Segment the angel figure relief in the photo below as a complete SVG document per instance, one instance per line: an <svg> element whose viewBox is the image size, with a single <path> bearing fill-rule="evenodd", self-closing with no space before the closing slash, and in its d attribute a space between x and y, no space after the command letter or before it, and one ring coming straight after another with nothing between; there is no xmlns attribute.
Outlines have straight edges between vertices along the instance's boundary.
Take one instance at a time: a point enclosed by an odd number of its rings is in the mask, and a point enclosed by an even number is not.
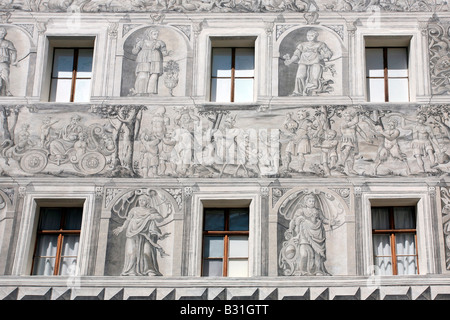
<svg viewBox="0 0 450 320"><path fill-rule="evenodd" d="M170 233L163 232L161 229L172 212L172 204L166 199L164 195L160 194L155 190L144 189L140 189L127 194L118 201L112 210L121 218L125 219L124 223L113 230L113 235L118 236L123 232L126 238L125 243L123 268L121 274L123 276L161 276L162 274L159 269L158 258L158 252L161 258L168 256L163 247L157 242L165 239Z"/></svg>
<svg viewBox="0 0 450 320"><path fill-rule="evenodd" d="M327 270L325 263L327 259L326 250L326 224L332 229L337 227L341 224L337 218L338 214L343 212L333 212L332 207L325 199L326 195L322 193L308 192L301 192L303 193L293 195L288 199L287 203L280 208L280 212L289 222L288 228L284 234L285 241L283 242L279 257L279 265L284 275L305 276L312 276L331 275Z"/></svg>

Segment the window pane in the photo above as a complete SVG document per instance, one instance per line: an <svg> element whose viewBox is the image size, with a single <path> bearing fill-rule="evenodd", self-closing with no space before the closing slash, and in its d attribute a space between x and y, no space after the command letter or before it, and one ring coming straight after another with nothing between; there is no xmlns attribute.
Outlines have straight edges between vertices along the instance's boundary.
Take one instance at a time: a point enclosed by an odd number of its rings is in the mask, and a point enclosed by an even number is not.
<svg viewBox="0 0 450 320"><path fill-rule="evenodd" d="M253 101L253 79L235 79L234 101L235 102L249 102Z"/></svg>
<svg viewBox="0 0 450 320"><path fill-rule="evenodd" d="M369 77L384 77L383 51L383 49L381 48L366 48L366 76Z"/></svg>
<svg viewBox="0 0 450 320"><path fill-rule="evenodd" d="M59 102L70 102L70 98L72 86L72 82L71 79L53 79L52 82L51 86L50 101Z"/></svg>
<svg viewBox="0 0 450 320"><path fill-rule="evenodd" d="M391 248L389 235L373 235L373 245L374 255L377 256L391 256Z"/></svg>
<svg viewBox="0 0 450 320"><path fill-rule="evenodd" d="M389 221L389 209L380 207L381 208L374 207L371 209L372 215L372 229L381 230L385 230L390 228Z"/></svg>
<svg viewBox="0 0 450 320"><path fill-rule="evenodd" d="M55 258L37 258L34 260L33 275L44 275L49 276L53 275L54 272Z"/></svg>
<svg viewBox="0 0 450 320"><path fill-rule="evenodd" d="M88 102L90 99L91 84L91 80L89 79L77 79L75 82L75 89L74 102Z"/></svg>
<svg viewBox="0 0 450 320"><path fill-rule="evenodd" d="M411 233L406 234L396 234L396 245L397 265L398 273L399 275L406 274L417 274L416 246L415 245L415 234Z"/></svg>
<svg viewBox="0 0 450 320"><path fill-rule="evenodd" d="M207 231L222 231L225 229L224 212L223 210L210 209L206 209L205 211L204 220L205 218L204 225L204 230Z"/></svg>
<svg viewBox="0 0 450 320"><path fill-rule="evenodd" d="M52 76L60 78L72 78L73 69L73 65L74 49L55 49L54 54L53 72Z"/></svg>
<svg viewBox="0 0 450 320"><path fill-rule="evenodd" d="M368 87L368 93L369 101L372 102L384 102L385 100L384 87L385 86L384 79L368 79L368 84L367 89Z"/></svg>
<svg viewBox="0 0 450 320"><path fill-rule="evenodd" d="M33 275L53 275L54 268L55 264L55 258L57 251L57 243L58 237L51 235L39 235L35 256L33 270Z"/></svg>
<svg viewBox="0 0 450 320"><path fill-rule="evenodd" d="M64 229L69 230L79 230L81 229L82 215L82 208L66 208L67 211L65 219L65 224Z"/></svg>
<svg viewBox="0 0 450 320"><path fill-rule="evenodd" d="M78 253L79 237L78 235L65 235L64 238L61 252L61 256L65 257L68 256L72 257L76 257Z"/></svg>
<svg viewBox="0 0 450 320"><path fill-rule="evenodd" d="M61 226L61 209L59 208L44 208L41 210L40 219L40 224L39 229L42 230L59 230Z"/></svg>
<svg viewBox="0 0 450 320"><path fill-rule="evenodd" d="M253 48L239 48L235 49L235 76L238 77L253 77L254 75L254 52Z"/></svg>
<svg viewBox="0 0 450 320"><path fill-rule="evenodd" d="M395 228L398 229L415 229L416 225L415 220L415 208L413 207L394 207L394 220Z"/></svg>
<svg viewBox="0 0 450 320"><path fill-rule="evenodd" d="M408 75L407 56L407 52L406 48L388 48L387 51L388 74L388 77L407 77Z"/></svg>
<svg viewBox="0 0 450 320"><path fill-rule="evenodd" d="M240 260L234 259L230 259L228 263L228 276L231 277L247 277L248 275L248 261L246 260L238 259Z"/></svg>
<svg viewBox="0 0 450 320"><path fill-rule="evenodd" d="M211 101L220 102L230 102L231 100L231 79L212 79L211 100Z"/></svg>
<svg viewBox="0 0 450 320"><path fill-rule="evenodd" d="M38 243L35 255L39 257L54 257L56 256L57 248L57 243L58 237L55 235L40 235L38 239Z"/></svg>
<svg viewBox="0 0 450 320"><path fill-rule="evenodd" d="M248 237L246 236L233 236L229 238L229 257L232 258L247 258L248 256Z"/></svg>
<svg viewBox="0 0 450 320"><path fill-rule="evenodd" d="M245 231L249 230L249 217L248 210L246 209L230 209L229 218L229 230L234 231Z"/></svg>
<svg viewBox="0 0 450 320"><path fill-rule="evenodd" d="M408 275L417 274L417 264L416 257L414 256L400 256L402 257L397 257L397 265L398 275Z"/></svg>
<svg viewBox="0 0 450 320"><path fill-rule="evenodd" d="M388 79L389 97L389 101L392 102L405 102L409 101L408 79Z"/></svg>
<svg viewBox="0 0 450 320"><path fill-rule="evenodd" d="M223 265L222 260L204 260L203 265L203 275L206 276L221 276L223 275L222 266Z"/></svg>
<svg viewBox="0 0 450 320"><path fill-rule="evenodd" d="M213 48L212 51L213 58L212 63L212 77L231 77L232 57L232 48Z"/></svg>
<svg viewBox="0 0 450 320"><path fill-rule="evenodd" d="M412 233L402 233L396 235L396 254L399 255L414 255L416 254L415 241L415 235Z"/></svg>
<svg viewBox="0 0 450 320"><path fill-rule="evenodd" d="M78 57L77 72L77 78L90 78L92 75L93 50L94 49L79 49Z"/></svg>
<svg viewBox="0 0 450 320"><path fill-rule="evenodd" d="M204 239L204 250L203 257L208 258L212 257L215 258L222 258L224 249L223 237L206 236Z"/></svg>
<svg viewBox="0 0 450 320"><path fill-rule="evenodd" d="M375 274L380 275L391 275L393 274L392 267L392 261L391 257L375 257L375 261L374 262L376 267L375 270Z"/></svg>
<svg viewBox="0 0 450 320"><path fill-rule="evenodd" d="M62 259L61 257L61 262L59 271L59 275L74 275L76 274L77 258L71 257L63 257Z"/></svg>

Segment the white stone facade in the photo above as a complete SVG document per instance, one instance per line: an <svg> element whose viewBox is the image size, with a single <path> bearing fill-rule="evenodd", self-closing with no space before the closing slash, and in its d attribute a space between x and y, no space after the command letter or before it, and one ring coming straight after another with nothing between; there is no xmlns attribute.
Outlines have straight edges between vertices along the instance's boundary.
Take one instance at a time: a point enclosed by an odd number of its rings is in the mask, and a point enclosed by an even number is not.
<svg viewBox="0 0 450 320"><path fill-rule="evenodd" d="M0 300L43 299L222 299L349 299L363 300L404 299L450 299L449 175L450 171L450 8L446 2L423 1L379 2L370 6L354 1L287 2L283 1L76 1L13 1L0 2L0 27L6 32L0 48L0 130L1 147L0 170ZM248 278L202 278L202 232L204 207L249 207ZM70 204L82 205L83 215L76 271L72 276L30 276L39 207ZM371 207L406 205L416 207L418 275L374 276ZM163 219L158 226L165 236L157 243L167 255L157 255L159 276L121 276L124 260L125 236L114 232L124 221L139 195L153 195ZM323 262L327 274L303 275L288 257L286 231L301 200L311 193L320 204L324 220L334 221L324 225L325 258ZM407 46L409 101L376 103L367 101L365 46ZM211 102L212 47L253 46L255 65L252 102ZM53 48L94 46L89 102L49 102ZM155 92L143 92L139 86L138 43L150 34L149 30L158 30L162 60ZM312 66L302 83L296 64L286 63L312 32L322 57L316 64L318 82L314 84ZM76 129L77 135L62 149L61 133ZM387 136L394 131L400 134L390 141Z"/></svg>

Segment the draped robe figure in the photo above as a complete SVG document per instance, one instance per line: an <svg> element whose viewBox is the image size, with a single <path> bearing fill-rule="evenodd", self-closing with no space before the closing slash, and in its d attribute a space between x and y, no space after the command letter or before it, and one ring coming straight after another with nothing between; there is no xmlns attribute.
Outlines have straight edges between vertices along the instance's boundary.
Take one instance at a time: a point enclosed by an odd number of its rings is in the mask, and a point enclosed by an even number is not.
<svg viewBox="0 0 450 320"><path fill-rule="evenodd" d="M142 275L147 276L158 275L162 275L159 270L157 258L158 250L162 256L166 255L161 246L156 242L163 237L162 232L156 224L164 219L161 215L155 208L151 206L151 198L145 195L141 195L138 199L138 206L131 209L128 214L126 220L122 226L115 229L113 233L117 235L122 231L126 230L126 237L124 263L123 269L121 275L125 276Z"/></svg>
<svg viewBox="0 0 450 320"><path fill-rule="evenodd" d="M316 196L312 194L308 194L303 197L291 217L288 230L286 230L285 235L286 240L283 244L283 248L280 257L280 266L282 266L286 274L291 275L330 275L325 266L326 256L326 235L324 223L334 224L335 222L327 221L319 205Z"/></svg>

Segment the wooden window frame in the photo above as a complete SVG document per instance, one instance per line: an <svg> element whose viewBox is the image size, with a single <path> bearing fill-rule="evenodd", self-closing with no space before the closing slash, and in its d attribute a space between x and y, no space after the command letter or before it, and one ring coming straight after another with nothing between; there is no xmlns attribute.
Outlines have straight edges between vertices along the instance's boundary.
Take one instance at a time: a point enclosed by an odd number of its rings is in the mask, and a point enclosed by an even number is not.
<svg viewBox="0 0 450 320"><path fill-rule="evenodd" d="M235 231L229 231L229 218L230 210L237 209L246 209L249 216L249 207L243 207L245 208L238 207L240 208L205 208L203 212L203 216L207 215L206 214L206 210L216 209L224 211L224 219L225 221L224 226L224 230L218 231L206 231L204 226L205 224L205 219L203 219L202 256L201 275L205 277L203 268L205 260L217 260L222 259L222 276L227 277L228 275L228 265L229 259L228 255L229 251L229 240L230 236L245 236L249 237L249 230ZM224 240L223 247L223 258L213 257L208 258L204 256L205 237L209 236L222 236ZM238 258L240 259L248 261L249 257L248 256L245 258ZM237 257L232 259L238 259Z"/></svg>
<svg viewBox="0 0 450 320"><path fill-rule="evenodd" d="M211 60L211 66L213 65L214 53L214 49L219 48L224 48L231 49L232 53L231 54L231 76L229 77L223 77L213 76L211 71L210 88L210 97L212 97L212 83L214 79L231 79L230 101L231 102L233 103L235 99L235 80L238 79L253 79L253 82L255 78L254 74L252 77L241 77L243 76L237 77L235 75L235 67L236 53L236 49L246 48L250 48L253 49L253 57L255 60L255 48L253 47L213 47L212 49Z"/></svg>
<svg viewBox="0 0 450 320"><path fill-rule="evenodd" d="M374 79L384 79L384 102L390 102L389 99L389 89L388 80L391 79L407 79L408 83L408 102L410 101L409 78L409 59L406 60L407 66L407 72L408 72L407 76L403 77L397 77L399 76L393 77L389 77L388 74L388 57L387 50L390 49L398 48L402 48L406 50L406 55L408 58L409 54L409 48L407 47L396 47L388 46L386 47L367 47L364 49L383 49L383 67L384 71L383 73L383 77L375 77L367 75L366 76L366 82L367 84L367 80Z"/></svg>
<svg viewBox="0 0 450 320"><path fill-rule="evenodd" d="M46 235L52 235L57 236L57 246L55 258L55 262L54 267L53 276L59 275L61 263L62 253L62 247L65 234L66 235L77 235L80 237L81 233L81 229L70 229L70 230L61 228L65 225L66 214L67 216L68 209L72 209L75 207L41 207L40 212L38 224L38 228L37 232L35 245L32 262L31 275L35 274L34 273L35 263L36 258L41 258L47 256L36 256L37 251L39 243L40 237ZM57 209L61 209L60 225L59 223L60 228L56 230L49 230L45 229L43 230L39 229L41 222L43 210L48 209L48 208ZM53 256L48 256L48 258L53 258ZM81 210L83 209L79 208Z"/></svg>
<svg viewBox="0 0 450 320"><path fill-rule="evenodd" d="M392 275L398 275L398 270L397 257L404 256L414 256L416 260L417 272L416 274L419 274L419 264L417 234L417 222L415 222L416 228L410 229L399 229L395 228L394 217L394 210L395 206L374 206L371 208L388 208L389 218L389 229L372 229L372 235L381 235L379 234L389 235L391 250L391 255L390 255L392 263ZM415 255L398 255L396 252L396 235L403 233L414 233ZM414 222L417 218L417 210L415 206L402 206L407 207L414 208ZM378 257L389 257L387 256L375 256Z"/></svg>
<svg viewBox="0 0 450 320"><path fill-rule="evenodd" d="M78 64L79 50L88 49L95 49L92 47L53 47L53 58L51 71L50 78L49 98L51 97L53 80L54 81L61 79L71 79L71 85L70 102L74 102L76 87L76 79L87 80L92 80L92 76L90 77L82 77L78 78L77 76L78 68ZM54 72L55 62L55 52L60 49L74 50L73 58L72 73L71 77L53 77Z"/></svg>

